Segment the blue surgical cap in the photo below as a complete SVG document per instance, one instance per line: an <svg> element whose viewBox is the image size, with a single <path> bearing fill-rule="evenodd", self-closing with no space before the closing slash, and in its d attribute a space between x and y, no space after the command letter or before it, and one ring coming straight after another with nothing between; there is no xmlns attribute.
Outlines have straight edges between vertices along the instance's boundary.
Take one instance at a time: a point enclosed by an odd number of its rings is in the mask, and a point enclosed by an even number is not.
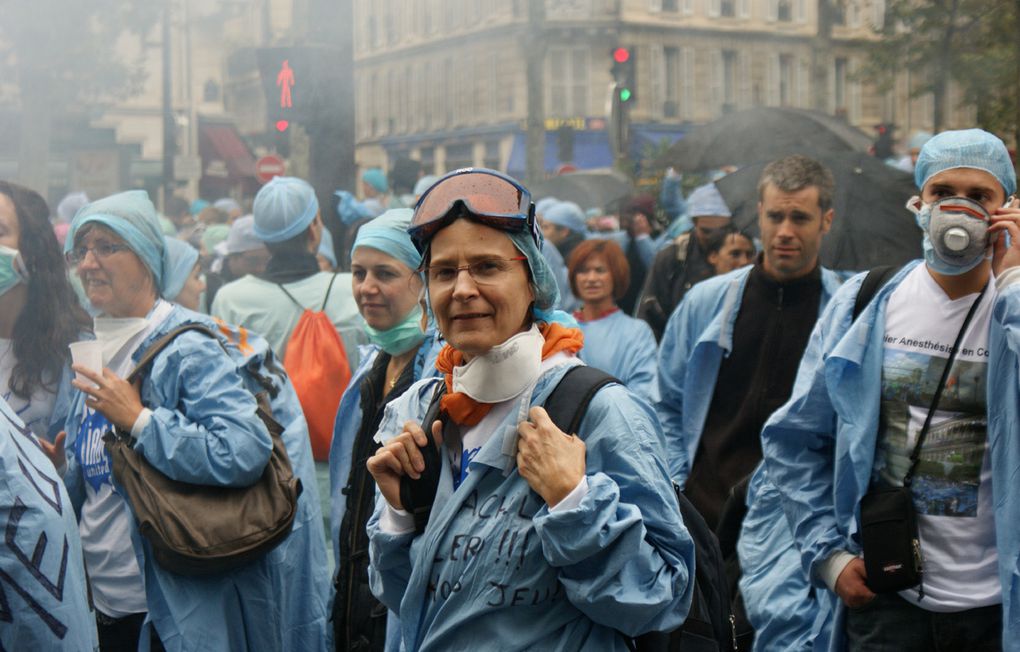
<svg viewBox="0 0 1020 652"><path fill-rule="evenodd" d="M185 285L199 259L199 252L189 244L176 238L167 238L165 242L166 247L167 271L167 276L162 296L171 301L175 300Z"/></svg>
<svg viewBox="0 0 1020 652"><path fill-rule="evenodd" d="M572 202L559 202L542 213L542 219L547 222L570 230L582 234L586 232L586 222L585 215L580 206Z"/></svg>
<svg viewBox="0 0 1020 652"><path fill-rule="evenodd" d="M915 149L920 150L933 136L930 132L924 131L916 131L910 138L908 142L908 150L913 150Z"/></svg>
<svg viewBox="0 0 1020 652"><path fill-rule="evenodd" d="M367 183L377 191L384 194L388 189L388 184L386 175L380 168L371 168L366 170L365 170L362 176L363 181Z"/></svg>
<svg viewBox="0 0 1020 652"><path fill-rule="evenodd" d="M242 253L262 249L264 245L263 241L256 236L254 232L254 219L252 215L247 215L237 219L230 225L230 229L226 241L226 252L228 255Z"/></svg>
<svg viewBox="0 0 1020 652"><path fill-rule="evenodd" d="M1017 182L1014 166L1004 143L995 135L979 129L962 130L943 132L931 138L922 148L914 170L916 186L921 190L933 176L948 169L969 168L987 172L997 179L1008 197L1016 192Z"/></svg>
<svg viewBox="0 0 1020 652"><path fill-rule="evenodd" d="M313 221L318 213L319 207L314 190L310 184L300 178L277 176L259 190L254 201L254 234L266 243L276 243L286 241L303 233Z"/></svg>
<svg viewBox="0 0 1020 652"><path fill-rule="evenodd" d="M190 210L191 214L196 216L205 208L209 206L209 202L205 200L201 199L197 199L192 202L190 206Z"/></svg>
<svg viewBox="0 0 1020 652"><path fill-rule="evenodd" d="M321 239L317 254L325 257L330 262L331 266L334 270L338 267L338 263L335 254L334 244L331 232L325 228L322 231Z"/></svg>
<svg viewBox="0 0 1020 652"><path fill-rule="evenodd" d="M536 320L551 323L556 322L568 327L577 327L577 322L571 315L556 309L560 299L559 289L553 271L546 258L541 252L541 240L536 242L530 231L511 231L506 233L516 247L526 258L531 274L532 285L535 297L533 313Z"/></svg>
<svg viewBox="0 0 1020 652"><path fill-rule="evenodd" d="M165 239L154 206L144 190L133 190L112 195L87 204L78 211L70 227L64 246L65 253L74 249L77 234L84 225L91 223L97 223L113 231L127 244L152 273L157 287L163 292L167 276L166 269Z"/></svg>
<svg viewBox="0 0 1020 652"><path fill-rule="evenodd" d="M416 183L413 190L414 197L419 197L434 184L439 181L440 177L433 175L424 175Z"/></svg>
<svg viewBox="0 0 1020 652"><path fill-rule="evenodd" d="M229 237L230 227L225 224L211 224L206 226L201 238L201 242L206 251L210 254L214 253L217 246L221 243L225 242Z"/></svg>
<svg viewBox="0 0 1020 652"><path fill-rule="evenodd" d="M712 216L732 217L732 214L714 183L708 183L693 190L687 201L687 214L692 218Z"/></svg>
<svg viewBox="0 0 1020 652"><path fill-rule="evenodd" d="M388 255L400 261L412 270L417 270L421 264L421 255L415 247L407 231L410 225L414 210L406 208L399 208L389 210L363 225L359 230L351 251L353 252L360 247L370 247Z"/></svg>
<svg viewBox="0 0 1020 652"><path fill-rule="evenodd" d="M559 203L559 200L553 197L547 197L537 201L535 207L536 213L543 216L552 207Z"/></svg>

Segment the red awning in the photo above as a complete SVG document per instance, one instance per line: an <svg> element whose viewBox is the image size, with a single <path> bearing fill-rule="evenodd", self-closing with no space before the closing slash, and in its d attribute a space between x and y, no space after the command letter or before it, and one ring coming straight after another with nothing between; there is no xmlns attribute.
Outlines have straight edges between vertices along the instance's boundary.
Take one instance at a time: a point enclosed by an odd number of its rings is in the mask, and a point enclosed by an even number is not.
<svg viewBox="0 0 1020 652"><path fill-rule="evenodd" d="M219 123L202 121L200 125L200 140L199 147L204 169L226 166L229 177L237 179L254 177L255 160L251 152L234 125L230 123Z"/></svg>

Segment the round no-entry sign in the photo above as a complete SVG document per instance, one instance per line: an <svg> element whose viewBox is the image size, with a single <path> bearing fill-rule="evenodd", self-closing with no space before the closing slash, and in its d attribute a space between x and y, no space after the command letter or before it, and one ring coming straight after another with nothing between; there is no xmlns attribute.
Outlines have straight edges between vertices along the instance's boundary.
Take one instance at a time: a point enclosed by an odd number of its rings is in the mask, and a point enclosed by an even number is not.
<svg viewBox="0 0 1020 652"><path fill-rule="evenodd" d="M257 160L255 167L255 174L260 183L266 183L276 176L282 176L285 172L285 163L281 158L275 155L266 155Z"/></svg>

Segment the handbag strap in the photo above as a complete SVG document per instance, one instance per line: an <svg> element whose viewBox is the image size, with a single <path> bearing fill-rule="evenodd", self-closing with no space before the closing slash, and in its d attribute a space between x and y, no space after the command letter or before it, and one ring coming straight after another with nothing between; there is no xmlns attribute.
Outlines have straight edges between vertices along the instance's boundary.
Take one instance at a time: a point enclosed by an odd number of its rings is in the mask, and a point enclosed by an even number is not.
<svg viewBox="0 0 1020 652"><path fill-rule="evenodd" d="M958 333L942 373L923 426L910 457L910 465L903 481L903 486L909 488L920 460L921 449L929 430L934 413L938 405L957 353L961 345L965 333L988 286L987 282L972 304Z"/></svg>
<svg viewBox="0 0 1020 652"><path fill-rule="evenodd" d="M177 327L160 338L148 348L139 360L134 369L127 378L128 382L132 383L139 378L146 366L152 362L172 341L185 332L192 331L198 331L208 336L218 342L222 348L223 343L214 331L208 327L204 325L196 323L188 323Z"/></svg>

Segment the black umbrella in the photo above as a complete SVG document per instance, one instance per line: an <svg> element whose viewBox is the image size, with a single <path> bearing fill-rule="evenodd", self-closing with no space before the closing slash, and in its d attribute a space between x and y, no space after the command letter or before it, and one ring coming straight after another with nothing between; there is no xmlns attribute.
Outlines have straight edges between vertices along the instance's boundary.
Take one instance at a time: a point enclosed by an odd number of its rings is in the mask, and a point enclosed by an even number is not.
<svg viewBox="0 0 1020 652"><path fill-rule="evenodd" d="M817 157L830 153L855 151L866 152L872 143L868 135L843 121L827 114L801 109L761 107L728 114L712 122L693 130L672 146L656 161L663 167L671 166L679 170L692 171L715 169L731 165L742 166L755 163L764 163L791 154L801 154Z"/></svg>
<svg viewBox="0 0 1020 652"><path fill-rule="evenodd" d="M820 159L833 173L835 179L834 218L831 230L824 238L820 256L823 265L834 270L863 270L882 265L901 264L921 256L922 233L916 224L914 215L905 208L906 201L917 192L912 176L862 152L824 155ZM753 236L759 236L757 209L758 198L757 187L764 163L743 168L717 181L716 185L734 216L734 226Z"/></svg>
<svg viewBox="0 0 1020 652"><path fill-rule="evenodd" d="M633 185L627 177L619 172L608 170L597 170L562 174L533 184L528 187L535 201L546 197L554 197L562 201L570 201L578 204L583 208L603 208L633 193Z"/></svg>

